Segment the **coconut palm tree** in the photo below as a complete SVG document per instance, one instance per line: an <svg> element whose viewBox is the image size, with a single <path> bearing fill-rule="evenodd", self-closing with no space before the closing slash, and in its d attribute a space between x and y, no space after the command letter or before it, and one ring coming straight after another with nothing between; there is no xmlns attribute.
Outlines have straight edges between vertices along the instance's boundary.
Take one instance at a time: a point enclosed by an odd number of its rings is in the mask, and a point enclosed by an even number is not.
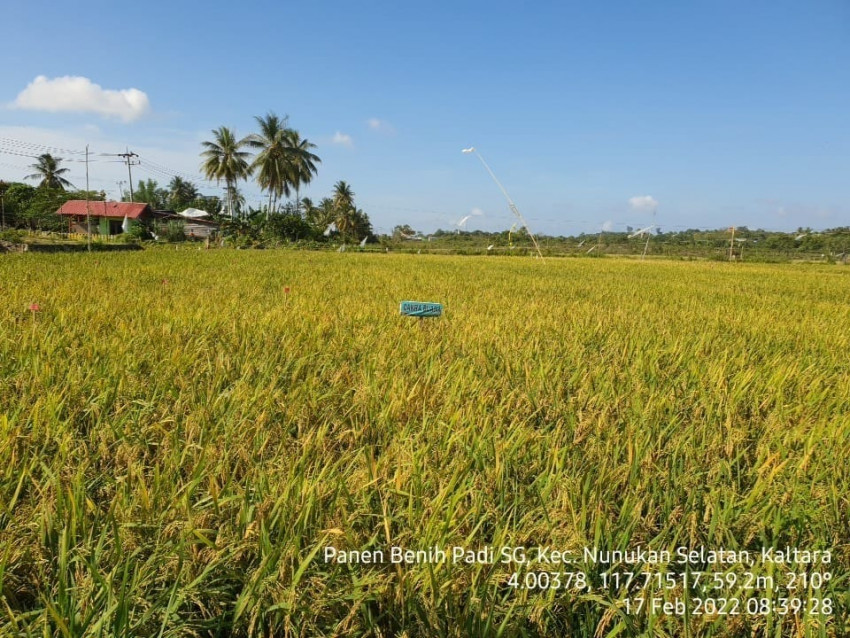
<svg viewBox="0 0 850 638"><path fill-rule="evenodd" d="M251 155L248 151L241 150L248 142L247 137L237 141L235 133L232 129L223 126L212 131L215 140L202 142L202 146L206 149L200 154L205 160L201 168L207 178L218 182L225 180L229 214L233 219L234 205L233 198L238 180L247 178L251 173L252 169L248 162Z"/></svg>
<svg viewBox="0 0 850 638"><path fill-rule="evenodd" d="M178 176L175 176L168 185L168 197L170 206L175 210L185 207L198 198L199 194L197 188L193 183Z"/></svg>
<svg viewBox="0 0 850 638"><path fill-rule="evenodd" d="M333 196L333 200L336 217L335 221L339 232L345 237L352 234L355 229L355 218L354 193L349 185L344 181L339 181L334 185Z"/></svg>
<svg viewBox="0 0 850 638"><path fill-rule="evenodd" d="M36 163L29 166L37 172L25 177L25 179L36 179L41 180L38 186L39 188L65 190L65 188L74 188L73 184L62 176L70 171L66 168L60 168L59 165L62 160L61 158L55 158L47 152L39 156Z"/></svg>
<svg viewBox="0 0 850 638"><path fill-rule="evenodd" d="M296 210L300 210L300 187L305 184L309 184L317 173L316 164L321 163L321 159L310 150L317 147L306 139L302 139L297 131L293 129L288 129L287 139L289 147L291 160L290 164L291 172L291 180L296 192Z"/></svg>
<svg viewBox="0 0 850 638"><path fill-rule="evenodd" d="M140 180L137 185L134 195L134 201L148 203L155 210L161 210L167 208L168 192L166 189L160 188L156 180L150 179L144 180Z"/></svg>
<svg viewBox="0 0 850 638"><path fill-rule="evenodd" d="M371 222L367 214L361 209L357 209L355 208L352 215L353 227L353 233L358 240L372 235L373 233Z"/></svg>
<svg viewBox="0 0 850 638"><path fill-rule="evenodd" d="M305 206L305 219L317 232L324 233L329 225L337 220L336 209L332 198L324 197L316 207L310 202L309 208ZM306 204L309 199L305 198L304 203Z"/></svg>
<svg viewBox="0 0 850 638"><path fill-rule="evenodd" d="M228 195L229 199L232 203L233 209L240 218L246 210L246 200L244 194L235 186L232 187L228 188Z"/></svg>
<svg viewBox="0 0 850 638"><path fill-rule="evenodd" d="M303 215L305 219L308 218L315 205L310 197L306 197L301 200L301 208L303 209L304 215Z"/></svg>
<svg viewBox="0 0 850 638"><path fill-rule="evenodd" d="M254 117L260 129L259 133L248 136L248 145L259 151L252 166L257 173L257 181L262 189L268 191L268 211L277 210L277 203L282 196L289 197L293 186L296 192L296 209L300 210L299 195L301 185L310 182L317 171L316 164L322 161L310 151L316 146L300 136L299 132L287 127L288 117L280 117L271 112L263 117Z"/></svg>
<svg viewBox="0 0 850 638"><path fill-rule="evenodd" d="M262 190L268 191L267 215L282 195L289 197L291 173L287 123L288 116L282 118L271 112L264 117L254 116L260 129L259 133L250 135L246 140L249 147L259 150L252 165L252 170L256 171L256 179Z"/></svg>

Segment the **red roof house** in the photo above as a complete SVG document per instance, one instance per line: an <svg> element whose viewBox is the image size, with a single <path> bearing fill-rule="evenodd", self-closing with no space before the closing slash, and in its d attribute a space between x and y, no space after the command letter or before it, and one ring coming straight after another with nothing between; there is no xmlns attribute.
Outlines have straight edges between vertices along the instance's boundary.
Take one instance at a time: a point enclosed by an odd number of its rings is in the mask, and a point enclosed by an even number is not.
<svg viewBox="0 0 850 638"><path fill-rule="evenodd" d="M104 235L106 234L113 235L122 233L124 220L147 220L153 215L150 205L146 203L114 202L75 200L66 201L58 210L57 214L68 217L69 232L75 232L86 233L86 212L92 220L92 230Z"/></svg>

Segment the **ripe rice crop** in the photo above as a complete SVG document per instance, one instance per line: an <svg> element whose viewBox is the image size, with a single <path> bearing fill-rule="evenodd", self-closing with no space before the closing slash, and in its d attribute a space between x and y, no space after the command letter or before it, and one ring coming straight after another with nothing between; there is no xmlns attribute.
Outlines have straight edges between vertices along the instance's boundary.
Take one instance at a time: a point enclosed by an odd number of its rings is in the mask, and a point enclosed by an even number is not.
<svg viewBox="0 0 850 638"><path fill-rule="evenodd" d="M591 260L548 260L286 252L152 250L131 254L9 255L0 260L0 636L311 636L315 635L842 636L850 634L850 373L850 270L841 267ZM669 614L623 607L634 591L599 584L607 567L582 563L593 589L522 588L509 583L514 568L500 564L338 564L324 560L326 546L349 550L552 546L565 550L700 547L759 552L763 546L832 551L831 580L800 595L831 599L832 613ZM444 317L421 320L398 316L403 299L444 303ZM752 576L780 578L781 568L757 563ZM656 594L672 600L683 593L676 587Z"/></svg>

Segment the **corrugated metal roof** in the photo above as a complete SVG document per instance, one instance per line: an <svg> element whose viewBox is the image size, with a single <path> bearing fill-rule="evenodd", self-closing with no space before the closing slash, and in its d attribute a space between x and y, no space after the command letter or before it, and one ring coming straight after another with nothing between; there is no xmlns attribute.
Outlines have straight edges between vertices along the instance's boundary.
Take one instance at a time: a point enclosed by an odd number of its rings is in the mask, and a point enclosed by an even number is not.
<svg viewBox="0 0 850 638"><path fill-rule="evenodd" d="M137 219L150 210L149 204L145 203L115 202L90 201L88 204L89 214L93 217L101 217L122 218ZM64 203L57 212L57 214L75 216L86 216L86 200L71 200Z"/></svg>

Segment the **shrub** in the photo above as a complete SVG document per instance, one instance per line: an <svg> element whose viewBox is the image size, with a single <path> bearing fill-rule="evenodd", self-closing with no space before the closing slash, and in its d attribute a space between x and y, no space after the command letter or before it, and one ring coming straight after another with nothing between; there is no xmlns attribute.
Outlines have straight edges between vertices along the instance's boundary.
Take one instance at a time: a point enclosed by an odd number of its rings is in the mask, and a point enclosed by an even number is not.
<svg viewBox="0 0 850 638"><path fill-rule="evenodd" d="M168 242L174 243L175 242L181 242L186 240L185 227L183 223L179 221L169 221L164 230L165 230L163 238Z"/></svg>
<svg viewBox="0 0 850 638"><path fill-rule="evenodd" d="M26 235L24 231L13 229L7 229L0 232L0 240L9 242L14 243L22 243Z"/></svg>

